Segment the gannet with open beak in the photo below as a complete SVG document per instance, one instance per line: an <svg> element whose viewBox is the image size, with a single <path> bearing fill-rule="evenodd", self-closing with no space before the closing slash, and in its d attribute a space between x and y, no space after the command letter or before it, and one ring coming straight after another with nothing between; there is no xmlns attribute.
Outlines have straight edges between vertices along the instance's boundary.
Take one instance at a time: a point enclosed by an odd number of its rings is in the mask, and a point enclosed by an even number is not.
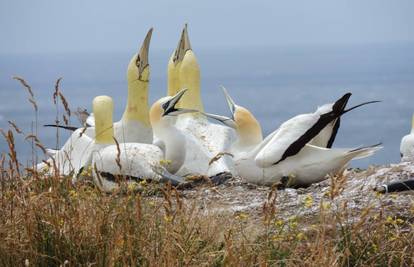
<svg viewBox="0 0 414 267"><path fill-rule="evenodd" d="M237 134L237 139L232 146L230 151L234 156L235 165L238 175L247 181L258 184L272 184L278 182L284 177L294 178L291 183L295 185L308 185L325 179L327 174L336 174L342 170L350 160L369 156L381 148L378 145L354 149L330 149L307 144L331 122L352 109L345 110L341 107L348 101L350 94L344 96L335 102L331 111L321 114L318 110L314 113L298 115L282 124L278 129L263 140L261 128L259 123L249 110L235 104L224 88L227 101L232 112L232 118L211 114L205 114L210 117L218 120L236 130Z"/></svg>
<svg viewBox="0 0 414 267"><path fill-rule="evenodd" d="M227 152L235 136L234 130L228 127L209 122L204 114L198 113L187 113L179 116L176 120L176 127L182 131L186 136L187 140L187 156L183 167L178 173L184 175L189 173L193 174L197 173L212 176L222 173L233 171L233 163L231 157L224 155L218 160L209 165L210 160L221 152ZM171 95L175 94L179 88L188 88L186 95L184 95L178 107L189 109L202 111L204 110L200 92L200 69L195 55L191 48L187 30L187 25L185 25L177 48L171 57L168 66L168 94Z"/></svg>
<svg viewBox="0 0 414 267"><path fill-rule="evenodd" d="M404 136L401 141L400 146L401 161L410 161L414 160L414 116L413 114L412 121L412 126L410 134Z"/></svg>
<svg viewBox="0 0 414 267"><path fill-rule="evenodd" d="M178 102L187 90L180 90L176 95L162 98L154 103L150 110L150 121L153 131L158 137L162 145L158 146L152 144L132 143L127 143L116 145L113 136L114 132L112 128L111 115L109 112L114 108L107 96L94 99L94 110L96 122L95 130L96 134L95 144L103 148L94 151L92 156L91 165L94 169L93 174L95 181L102 190L107 191L111 191L119 186L116 180L117 176L127 177L128 182L135 182L139 179L144 179L161 180L161 175L154 169L165 163L164 168L171 174L176 173L181 167L184 162L186 153L186 140L184 135L165 117L173 116L192 111L175 107ZM175 183L184 182L180 176L169 176Z"/></svg>

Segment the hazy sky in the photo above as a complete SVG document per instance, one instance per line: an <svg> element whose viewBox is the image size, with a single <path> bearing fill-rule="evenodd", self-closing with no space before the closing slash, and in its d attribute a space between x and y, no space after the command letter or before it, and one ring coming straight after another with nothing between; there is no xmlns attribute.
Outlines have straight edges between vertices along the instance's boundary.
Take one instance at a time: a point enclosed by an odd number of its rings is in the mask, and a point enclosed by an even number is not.
<svg viewBox="0 0 414 267"><path fill-rule="evenodd" d="M65 0L0 0L0 53L44 52L115 51L129 51L136 48L143 38L148 28L154 26L152 49L174 49L184 22L189 22L190 38L194 46L201 48L289 45L367 43L390 42L414 42L414 0L299 0L281 1L271 0L267 1L241 0L234 1L218 0L165 0L161 1L151 0L144 1L134 0Z"/></svg>

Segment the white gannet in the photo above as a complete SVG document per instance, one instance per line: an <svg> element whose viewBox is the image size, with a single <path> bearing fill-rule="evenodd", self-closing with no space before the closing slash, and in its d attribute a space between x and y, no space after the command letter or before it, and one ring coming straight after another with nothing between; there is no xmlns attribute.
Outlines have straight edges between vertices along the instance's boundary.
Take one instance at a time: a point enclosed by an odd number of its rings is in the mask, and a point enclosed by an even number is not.
<svg viewBox="0 0 414 267"><path fill-rule="evenodd" d="M327 174L336 174L342 170L350 160L369 156L381 148L378 145L354 149L332 149L319 147L308 144L321 130L338 117L352 109L343 110L342 105L348 100L350 95L346 95L335 102L331 111L322 114L318 112L299 115L282 124L279 129L275 131L263 140L260 125L250 111L243 107L236 105L224 89L226 98L232 112L232 118L211 114L205 114L210 117L218 120L229 126L234 127L237 133L237 139L233 144L230 151L234 156L235 167L239 176L249 182L260 184L272 184L278 182L284 177L293 178L291 182L295 185L308 185L325 179Z"/></svg>
<svg viewBox="0 0 414 267"><path fill-rule="evenodd" d="M103 191L111 191L119 186L116 180L117 176L127 177L128 182L134 182L138 179L147 179L160 180L161 176L154 168L165 162L165 169L171 174L176 173L184 162L186 153L186 141L185 137L173 124L171 120L166 119L166 116L172 116L191 111L184 109L176 108L176 105L187 89L179 91L175 96L169 96L162 98L154 103L150 110L150 120L152 128L163 146L157 146L152 144L134 143L128 143L116 145L113 136L111 117L109 113L112 108L110 98L102 99L103 97L94 100L95 125L96 135L95 146L102 146L97 150L96 148L91 155L91 165L93 169L94 180ZM176 182L182 182L181 177L169 175L169 178Z"/></svg>
<svg viewBox="0 0 414 267"><path fill-rule="evenodd" d="M404 136L401 141L400 148L401 160L403 161L407 161L414 160L414 116L413 114L412 121L412 126L410 134Z"/></svg>
<svg viewBox="0 0 414 267"><path fill-rule="evenodd" d="M233 171L233 165L231 157L224 155L220 159L209 165L210 160L221 152L227 152L235 136L234 130L228 127L209 122L203 113L187 113L176 118L176 127L182 131L186 136L187 140L187 156L184 164L182 168L178 173L181 175L197 173L212 176L222 173ZM203 105L200 92L200 69L195 55L191 48L188 36L187 25L185 25L177 48L171 57L168 64L168 95L174 95L180 87L189 89L180 102L179 107L203 111Z"/></svg>
<svg viewBox="0 0 414 267"><path fill-rule="evenodd" d="M153 29L151 28L148 32L140 49L139 53L135 54L130 61L127 71L128 89L128 95L127 104L121 120L114 124L115 137L119 143L131 142L148 143L152 143L153 135L149 120L148 91L150 68L148 61L148 52ZM84 128L80 128L69 126L45 125L46 126L53 126L68 129L74 131L60 150L47 149L48 156L53 158L48 159L49 164L55 163L60 175L68 175L74 172L78 172L83 163L81 159L83 154L87 153L89 148L86 144L91 142L95 137L95 129L91 126L95 125L93 112L86 120L84 124ZM45 168L46 164L42 162L36 166L37 171Z"/></svg>

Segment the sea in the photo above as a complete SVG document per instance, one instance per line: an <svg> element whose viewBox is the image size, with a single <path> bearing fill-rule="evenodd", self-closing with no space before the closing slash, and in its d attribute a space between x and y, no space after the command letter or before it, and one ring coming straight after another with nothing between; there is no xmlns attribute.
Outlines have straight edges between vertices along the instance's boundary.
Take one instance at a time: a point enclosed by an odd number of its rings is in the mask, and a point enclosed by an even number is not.
<svg viewBox="0 0 414 267"><path fill-rule="evenodd" d="M265 136L276 129L280 124L298 114L313 112L320 105L333 102L347 92L353 93L348 106L378 99L383 102L365 106L344 115L334 146L354 148L367 145L382 143L384 148L374 156L364 159L352 161L351 166L362 168L372 165L395 163L400 161L399 149L401 138L410 132L412 116L414 112L414 44L394 43L390 44L289 46L195 49L201 69L202 98L207 112L225 115L230 115L219 86L224 86L238 104L251 110L261 124ZM60 89L74 112L79 106L90 111L92 99L98 95L109 95L115 100L115 120L120 118L125 106L127 93L126 68L134 51L116 52L88 52L21 54L6 54L3 50L0 54L0 128L6 131L10 128L9 120L15 123L24 133L15 135L16 150L20 161L23 165L29 165L44 158L40 149L33 150L30 140L24 138L34 132L47 148L59 148L69 136L69 131L46 128L41 125L55 122L57 113L62 122L63 109L61 105L57 110L53 102L54 85L57 78L62 77ZM172 50L150 50L151 77L150 88L150 101L152 102L166 94L167 86L167 63ZM38 108L37 115L28 99L29 93L12 76L21 76L31 85ZM8 153L9 147L0 135L0 153ZM72 125L79 126L78 120L73 116L69 119Z"/></svg>

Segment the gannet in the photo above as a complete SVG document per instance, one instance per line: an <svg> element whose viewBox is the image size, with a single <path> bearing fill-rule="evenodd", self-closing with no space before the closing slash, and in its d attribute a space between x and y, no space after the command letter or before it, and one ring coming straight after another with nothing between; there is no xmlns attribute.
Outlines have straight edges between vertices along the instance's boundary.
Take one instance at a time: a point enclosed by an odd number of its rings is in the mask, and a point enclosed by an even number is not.
<svg viewBox="0 0 414 267"><path fill-rule="evenodd" d="M233 172L233 164L230 156L225 155L210 165L209 164L210 160L220 153L228 150L232 141L235 137L234 130L228 127L212 123L207 120L206 116L200 113L187 113L176 118L176 127L181 130L187 139L187 156L182 168L178 173L182 175L191 174L201 174L211 176L226 172ZM200 92L200 69L195 55L191 48L187 30L187 25L185 25L177 48L171 57L168 66L168 94L173 96L180 87L189 89L180 102L179 107L202 111L204 110Z"/></svg>
<svg viewBox="0 0 414 267"><path fill-rule="evenodd" d="M128 177L128 183L134 182L138 179L144 179L161 180L161 175L154 169L165 161L165 169L171 174L176 173L184 162L186 153L186 141L185 137L165 116L173 116L192 111L175 107L184 94L186 89L180 91L174 96L169 96L162 98L154 103L150 110L150 120L152 128L163 146L157 146L152 144L134 143L128 143L116 145L113 137L114 133L111 120L111 114L109 114L113 108L112 100L107 97L99 97L94 100L95 127L96 135L95 144L99 149L95 149L91 155L91 165L94 169L93 174L94 180L101 189L105 191L111 191L119 186L115 178L118 176ZM173 176L174 182L182 178L178 176Z"/></svg>
<svg viewBox="0 0 414 267"><path fill-rule="evenodd" d="M148 143L152 143L153 137L151 126L149 122L148 91L150 68L148 61L148 52L153 29L151 28L148 32L140 49L139 53L135 54L130 61L127 69L128 89L128 97L126 107L121 120L114 124L115 137L119 143L131 142ZM79 128L71 126L66 126L48 125L68 129L74 131L60 150L47 149L47 155L52 158L47 160L51 165L54 161L58 169L60 175L69 175L73 172L77 173L83 163L80 156L88 152L89 146L86 146L95 138L94 119L93 112L83 123L84 128ZM46 164L42 162L36 166L37 171L45 168Z"/></svg>
<svg viewBox="0 0 414 267"><path fill-rule="evenodd" d="M336 101L331 111L321 114L318 110L314 113L299 115L285 122L275 131L263 140L260 124L249 110L236 104L224 89L226 98L232 112L232 117L228 117L205 113L208 116L234 128L237 133L237 139L233 144L230 151L234 156L235 167L238 175L247 181L258 184L272 184L278 182L284 177L294 178L289 182L297 186L303 186L323 180L329 174L337 174L345 167L350 160L358 158L368 157L381 148L379 145L352 149L329 149L308 144L318 133L334 120L343 114L353 109L344 110L342 106L350 98L348 94Z"/></svg>
<svg viewBox="0 0 414 267"><path fill-rule="evenodd" d="M410 134L404 136L401 141L400 148L400 152L401 158L403 161L407 161L414 160L414 116L413 114L412 121L412 126Z"/></svg>
<svg viewBox="0 0 414 267"><path fill-rule="evenodd" d="M132 57L128 65L127 71L128 93L126 107L121 119L118 122L114 123L114 130L116 139L121 143L129 142L152 143L153 139L153 135L149 120L149 113L148 98L150 71L150 66L148 60L149 47L153 29L151 28L148 32L144 40L139 52ZM84 127L89 127L94 126L94 114L92 113L87 118L83 118L82 123ZM79 127L48 124L43 126L58 127L74 131ZM93 134L95 131L89 131ZM86 111L82 111L83 115Z"/></svg>

